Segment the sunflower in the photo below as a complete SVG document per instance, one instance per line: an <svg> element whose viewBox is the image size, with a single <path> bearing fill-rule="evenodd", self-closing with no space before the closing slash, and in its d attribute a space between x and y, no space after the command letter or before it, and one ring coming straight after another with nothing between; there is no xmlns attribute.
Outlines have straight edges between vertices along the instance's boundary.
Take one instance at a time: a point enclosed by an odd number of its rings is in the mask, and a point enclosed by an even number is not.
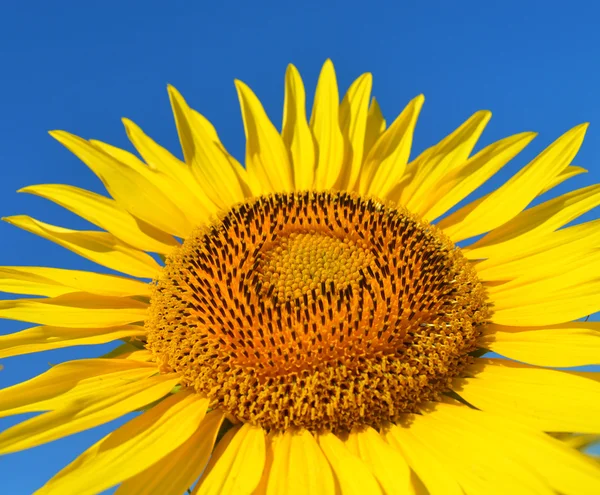
<svg viewBox="0 0 600 495"><path fill-rule="evenodd" d="M304 85L293 65L286 72L282 132L274 127L253 91L236 80L247 142L244 167L224 149L213 126L172 87L168 89L185 160L179 160L127 119L124 127L139 156L96 140L87 141L61 130L50 133L95 172L110 193L110 198L68 185L32 185L21 190L58 203L101 229L79 232L19 215L4 220L58 244L120 275L41 267L1 267L0 290L43 297L0 301L0 316L40 325L0 338L0 357L122 340L123 344L107 356L60 363L39 376L0 391L1 415L42 412L0 433L0 454L20 451L102 424L134 411L137 415L96 443L39 489L38 494L96 494L119 484L116 494L287 494L507 494L600 494L600 464L578 451L568 434L592 435L600 432L600 385L597 373L554 369L599 363L600 324L579 320L600 309L599 221L571 223L600 203L600 185L591 185L551 199L537 198L585 169L570 164L583 141L586 124L569 130L500 187L468 203L469 197L536 137L530 132L510 136L472 153L491 113L477 112L451 134L410 161L413 132L424 98L416 96L388 127L371 93L372 75L359 76L340 102L333 64L327 60L319 76L311 118L307 120ZM484 357L491 350L503 358Z"/></svg>

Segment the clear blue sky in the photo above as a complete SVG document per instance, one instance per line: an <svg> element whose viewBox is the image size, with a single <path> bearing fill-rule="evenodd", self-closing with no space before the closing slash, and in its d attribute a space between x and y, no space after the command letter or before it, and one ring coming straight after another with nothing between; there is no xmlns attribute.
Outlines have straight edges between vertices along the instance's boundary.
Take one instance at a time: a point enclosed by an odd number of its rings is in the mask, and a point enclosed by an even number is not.
<svg viewBox="0 0 600 495"><path fill-rule="evenodd" d="M483 138L484 143L521 131L534 130L541 134L510 172L568 128L583 121L592 121L587 140L575 163L591 170L587 176L572 179L566 189L600 180L600 70L598 63L600 6L591 1L457 1L298 1L213 2L166 0L83 2L79 1L5 0L0 11L0 166L0 215L28 214L51 223L76 228L87 228L83 221L38 198L15 194L16 189L34 183L70 183L102 193L101 185L90 171L45 133L59 128L128 148L120 117L130 117L162 144L179 153L165 85L174 84L192 104L213 121L225 143L238 158L243 158L244 142L233 78L242 79L256 91L275 122L280 125L284 70L291 61L300 69L311 94L323 60L333 58L342 90L362 72L371 71L375 76L374 90L388 119L393 118L413 96L423 92L427 98L416 133L416 151L436 142L477 109L488 108L495 114ZM27 495L87 447L115 427L115 423L0 460L0 477L3 494ZM96 266L50 243L5 224L0 224L0 265L42 265L94 270ZM46 371L49 363L106 352L111 346L63 350L3 360L5 368L0 374L0 388ZM16 331L27 325L0 320L0 334ZM17 418L0 419L0 430L16 422Z"/></svg>

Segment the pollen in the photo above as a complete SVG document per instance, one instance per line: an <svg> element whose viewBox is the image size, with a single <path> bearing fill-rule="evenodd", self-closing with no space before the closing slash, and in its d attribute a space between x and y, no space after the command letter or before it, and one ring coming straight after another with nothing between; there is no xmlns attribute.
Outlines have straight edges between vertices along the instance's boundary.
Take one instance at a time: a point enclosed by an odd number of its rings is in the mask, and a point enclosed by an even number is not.
<svg viewBox="0 0 600 495"><path fill-rule="evenodd" d="M162 370L181 374L183 385L210 399L212 408L220 408L236 419L277 431L293 427L340 433L362 426L379 427L407 412L415 412L423 401L439 400L472 359L469 354L478 349L482 330L491 315L486 293L471 264L440 230L399 207L344 192L302 193L264 195L236 206L211 225L196 231L167 260L166 265L155 285L147 322L148 344Z"/></svg>

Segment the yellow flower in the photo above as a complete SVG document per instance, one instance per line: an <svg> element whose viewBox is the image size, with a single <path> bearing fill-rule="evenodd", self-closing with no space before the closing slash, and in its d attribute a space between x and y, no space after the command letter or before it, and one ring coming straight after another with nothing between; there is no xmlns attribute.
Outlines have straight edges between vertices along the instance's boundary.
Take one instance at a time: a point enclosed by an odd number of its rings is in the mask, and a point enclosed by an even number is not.
<svg viewBox="0 0 600 495"><path fill-rule="evenodd" d="M213 126L171 87L169 92L185 161L180 161L125 119L126 130L141 159L127 151L60 131L51 134L89 166L105 184L111 198L66 185L35 185L21 190L49 199L101 228L97 231L74 231L19 215L5 220L56 243L123 276L41 267L0 267L0 290L45 297L0 301L0 316L41 325L0 338L0 357L121 339L127 342L108 356L60 363L36 378L0 391L0 415L42 412L0 434L0 453L18 452L110 421L133 411L143 411L90 448L35 493L92 495L119 484L117 494L182 494L191 486L194 494L463 494L527 493L600 494L600 467L556 433L600 434L600 383L596 373L555 370L600 362L600 323L575 321L600 309L599 220L567 226L600 202L600 185L592 185L527 207L547 191L585 170L570 164L583 141L585 124L569 130L498 189L457 209L458 205L521 151L536 135L522 132L471 153L491 114L478 111L454 132L410 161L411 139L424 97L414 98L389 127L370 94L372 79L368 73L354 81L340 104L333 65L328 60L321 71L311 117L307 120L303 82L293 65L287 70L282 132L273 126L256 96L242 82L236 82L247 140L245 167L225 151ZM509 359L481 358L488 349Z"/></svg>

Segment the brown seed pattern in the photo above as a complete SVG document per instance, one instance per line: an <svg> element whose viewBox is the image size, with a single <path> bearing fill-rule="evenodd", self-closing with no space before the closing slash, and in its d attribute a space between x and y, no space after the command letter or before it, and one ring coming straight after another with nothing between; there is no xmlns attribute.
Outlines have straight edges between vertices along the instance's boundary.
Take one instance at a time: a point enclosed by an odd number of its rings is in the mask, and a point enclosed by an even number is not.
<svg viewBox="0 0 600 495"><path fill-rule="evenodd" d="M414 412L420 402L438 399L470 361L469 353L477 349L482 325L491 317L484 290L469 262L442 232L400 208L348 193L303 193L277 194L256 198L233 208L220 221L193 234L169 259L153 293L148 322L148 345L164 370L181 373L183 384L210 398L213 407L220 407L239 420L260 425L269 430L282 430L292 426L318 431L344 432L361 425L378 427L406 412Z"/></svg>

